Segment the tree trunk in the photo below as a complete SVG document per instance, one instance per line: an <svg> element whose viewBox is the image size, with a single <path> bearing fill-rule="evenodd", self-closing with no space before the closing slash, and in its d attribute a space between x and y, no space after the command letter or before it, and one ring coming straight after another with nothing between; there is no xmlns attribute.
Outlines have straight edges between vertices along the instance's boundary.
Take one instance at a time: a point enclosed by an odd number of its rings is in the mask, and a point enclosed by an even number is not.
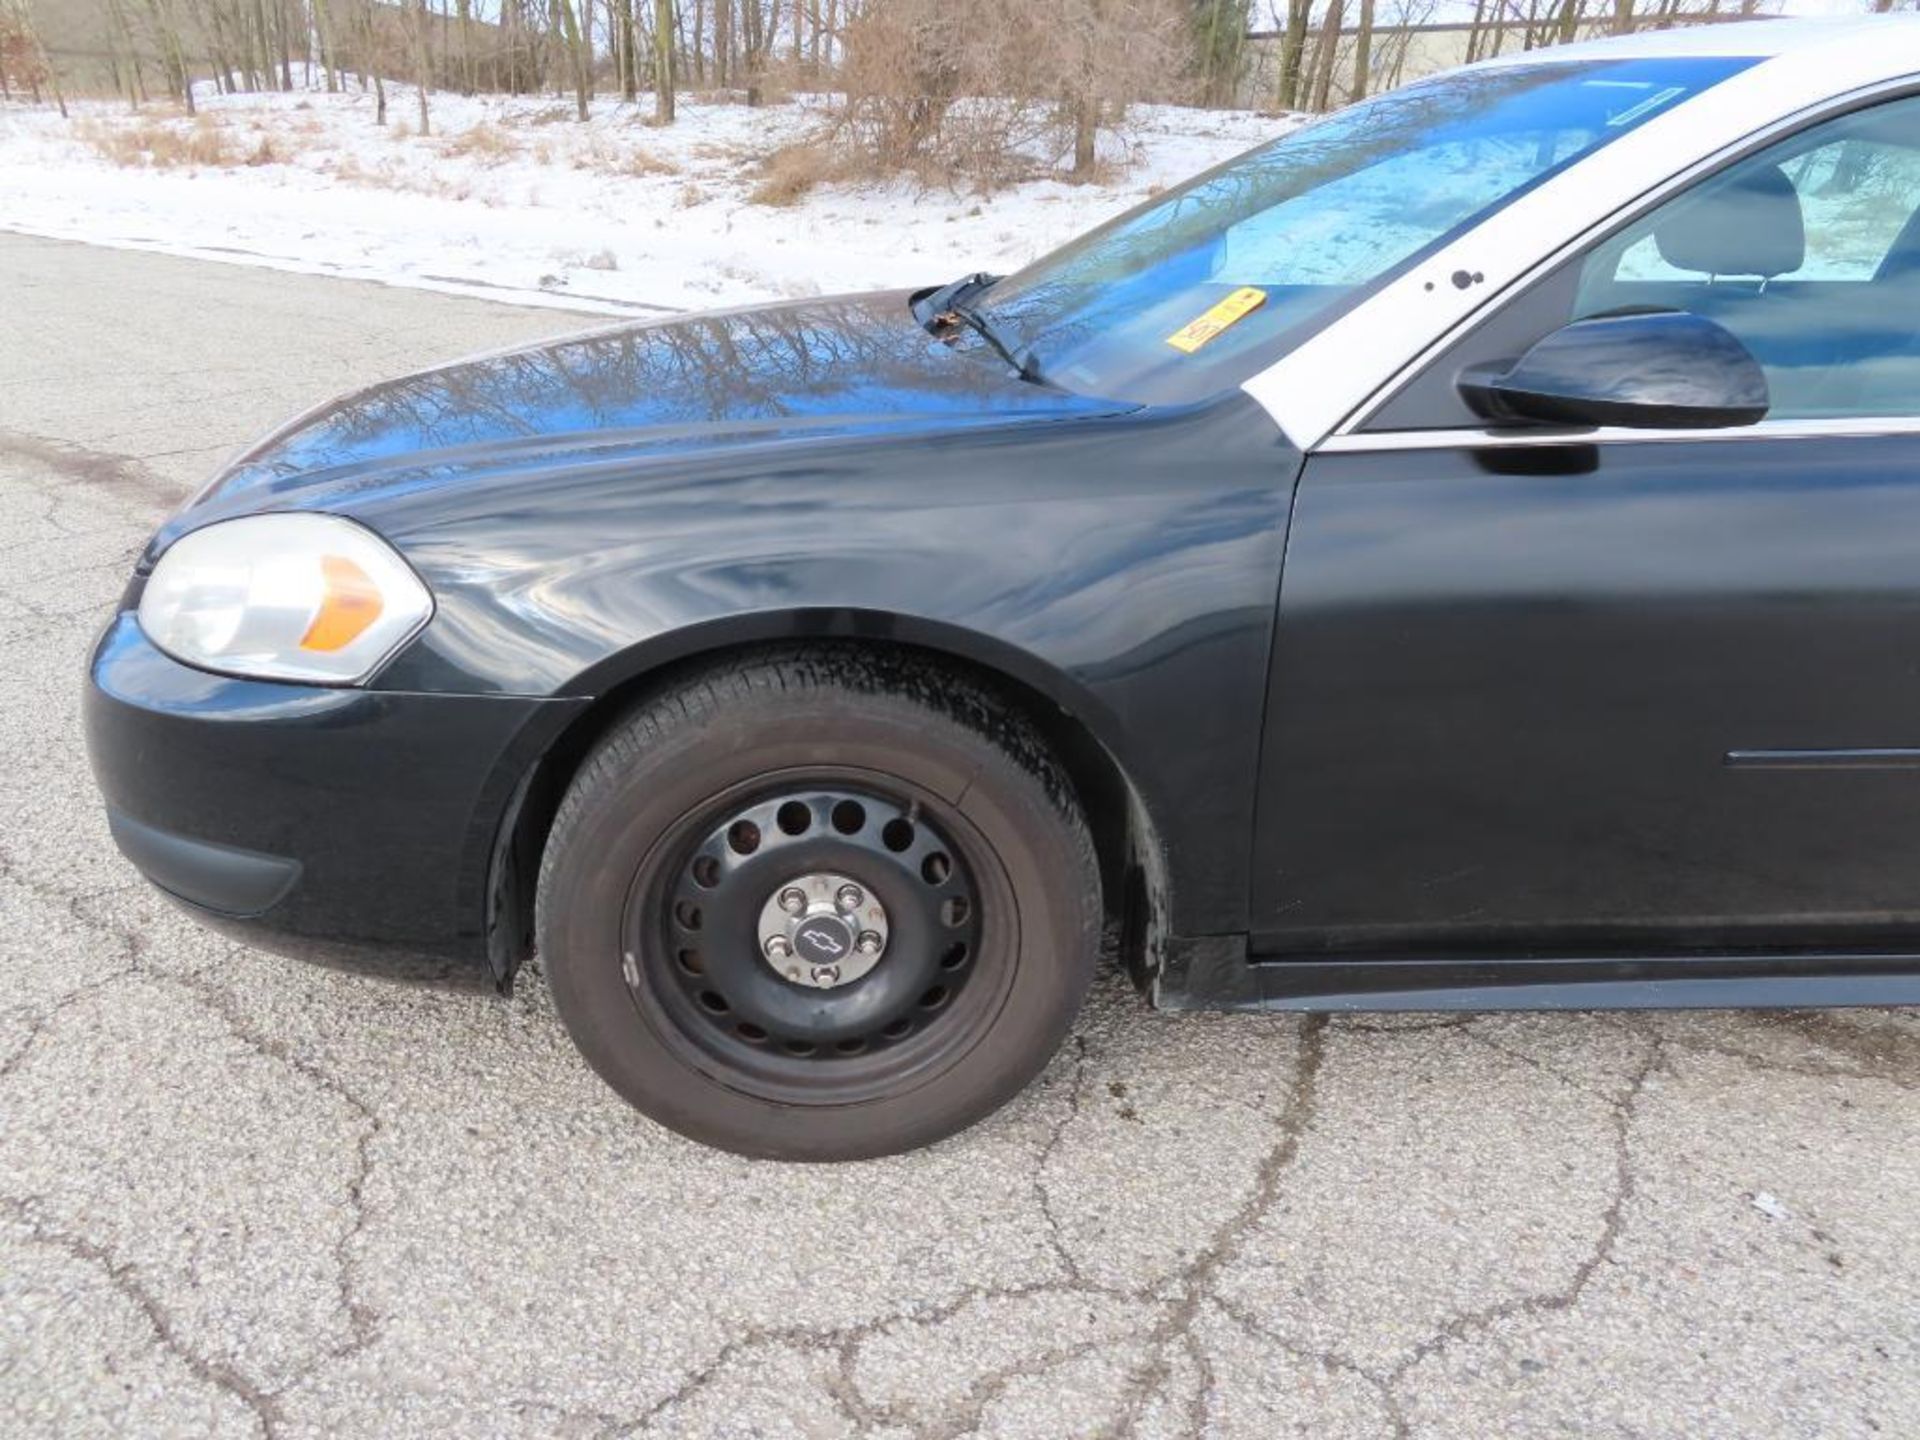
<svg viewBox="0 0 1920 1440"><path fill-rule="evenodd" d="M1563 0L1558 29L1558 39L1561 44L1571 43L1577 37L1579 23L1582 16L1582 7L1581 0Z"/></svg>
<svg viewBox="0 0 1920 1440"><path fill-rule="evenodd" d="M1370 89L1373 33L1375 18L1375 0L1361 0L1355 46L1352 89L1350 100L1355 101L1365 98Z"/></svg>
<svg viewBox="0 0 1920 1440"><path fill-rule="evenodd" d="M1634 17L1634 0L1614 0L1612 27L1612 33L1617 35L1632 33Z"/></svg>
<svg viewBox="0 0 1920 1440"><path fill-rule="evenodd" d="M610 46L614 53L622 102L633 103L637 95L637 78L634 47L632 0L613 0L610 21Z"/></svg>
<svg viewBox="0 0 1920 1440"><path fill-rule="evenodd" d="M363 71L371 71L376 102L376 126L384 129L387 123L387 102L383 74L385 57L375 28L375 20L371 7L362 3L357 27L361 35L361 54L358 58Z"/></svg>
<svg viewBox="0 0 1920 1440"><path fill-rule="evenodd" d="M336 93L340 87L337 45L333 34L332 19L328 0L312 0L312 12L314 28L317 34L327 93Z"/></svg>
<svg viewBox="0 0 1920 1440"><path fill-rule="evenodd" d="M1089 94L1076 97L1073 106L1074 134L1072 176L1084 179L1091 177L1095 165L1099 107L1097 98Z"/></svg>
<svg viewBox="0 0 1920 1440"><path fill-rule="evenodd" d="M646 78L643 73L642 56L647 56L650 65L651 47L645 43L645 22L646 0L637 0L637 3L629 3L627 13L627 44L630 67L637 93Z"/></svg>
<svg viewBox="0 0 1920 1440"><path fill-rule="evenodd" d="M1282 37L1278 82L1276 92L1276 106L1282 110L1296 110L1301 108L1301 81L1306 32L1311 20L1311 0L1288 0L1286 22Z"/></svg>
<svg viewBox="0 0 1920 1440"><path fill-rule="evenodd" d="M757 106L761 103L760 70L765 41L765 17L760 0L742 0L742 63L745 74L747 104Z"/></svg>
<svg viewBox="0 0 1920 1440"><path fill-rule="evenodd" d="M109 39L115 53L124 64L125 95L131 110L137 111L143 96L139 64L139 48L133 37L125 6L124 0L108 0Z"/></svg>
<svg viewBox="0 0 1920 1440"><path fill-rule="evenodd" d="M673 60L673 0L654 0L654 34L653 39L657 124L672 124L675 119L675 98Z"/></svg>
<svg viewBox="0 0 1920 1440"><path fill-rule="evenodd" d="M430 135L429 95L430 72L429 57L429 21L426 0L413 0L413 28L414 74L417 92L420 136Z"/></svg>
<svg viewBox="0 0 1920 1440"><path fill-rule="evenodd" d="M42 41L31 11L22 5L21 11L25 26L27 40L30 44L36 61L37 72L45 76L62 120L69 118L63 91L58 74Z"/></svg>
<svg viewBox="0 0 1920 1440"><path fill-rule="evenodd" d="M195 114L191 76L187 67L180 35L179 17L169 0L146 0L146 6L161 56L163 69L171 89L189 115Z"/></svg>
<svg viewBox="0 0 1920 1440"><path fill-rule="evenodd" d="M1487 48L1484 34L1480 58L1496 57L1502 53L1507 31L1507 18L1505 0L1492 0L1494 8L1494 16L1491 28L1491 49Z"/></svg>
<svg viewBox="0 0 1920 1440"><path fill-rule="evenodd" d="M1221 84L1219 40L1223 5L1222 0L1207 0L1207 14L1204 37L1201 43L1201 103L1208 108L1222 104L1220 96Z"/></svg>
<svg viewBox="0 0 1920 1440"><path fill-rule="evenodd" d="M476 88L475 62L473 53L472 0L456 0L456 12L460 41L461 59L459 69L461 90L464 95L472 96Z"/></svg>
<svg viewBox="0 0 1920 1440"><path fill-rule="evenodd" d="M1330 87L1340 33L1342 13L1342 0L1330 0L1321 29L1314 58L1312 90L1310 108L1317 113L1325 113L1330 107Z"/></svg>
<svg viewBox="0 0 1920 1440"><path fill-rule="evenodd" d="M573 74L576 99L577 119L584 123L589 117L590 80L584 53L586 40L571 0L553 0Z"/></svg>
<svg viewBox="0 0 1920 1440"><path fill-rule="evenodd" d="M247 56L248 89L265 89L270 86L274 73L272 61L267 13L264 0L254 0L243 52Z"/></svg>

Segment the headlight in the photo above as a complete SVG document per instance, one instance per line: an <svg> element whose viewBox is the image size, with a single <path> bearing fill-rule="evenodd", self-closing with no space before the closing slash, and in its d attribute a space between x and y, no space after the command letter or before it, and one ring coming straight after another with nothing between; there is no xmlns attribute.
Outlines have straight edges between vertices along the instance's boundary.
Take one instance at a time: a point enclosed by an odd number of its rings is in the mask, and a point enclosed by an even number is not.
<svg viewBox="0 0 1920 1440"><path fill-rule="evenodd" d="M141 628L157 647L188 664L247 677L341 684L363 680L424 625L434 609L430 593L402 558L369 530L337 516L291 513L253 516L215 523L185 535L163 553L145 587L138 612Z"/></svg>

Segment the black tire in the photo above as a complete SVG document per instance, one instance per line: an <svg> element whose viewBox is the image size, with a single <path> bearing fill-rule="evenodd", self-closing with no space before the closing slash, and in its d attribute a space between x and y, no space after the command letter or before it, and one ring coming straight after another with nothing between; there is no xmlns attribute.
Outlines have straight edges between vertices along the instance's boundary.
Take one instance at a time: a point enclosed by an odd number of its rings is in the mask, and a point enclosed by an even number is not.
<svg viewBox="0 0 1920 1440"><path fill-rule="evenodd" d="M537 910L538 949L563 1021L588 1062L632 1105L688 1137L744 1155L822 1161L887 1155L931 1143L980 1120L1025 1087L1057 1049L1081 1003L1096 963L1102 910L1094 851L1070 783L1029 723L993 695L911 655L822 647L750 654L684 677L622 718L584 761L560 806L542 859ZM847 955L844 978L840 963L804 964L795 947Z"/></svg>

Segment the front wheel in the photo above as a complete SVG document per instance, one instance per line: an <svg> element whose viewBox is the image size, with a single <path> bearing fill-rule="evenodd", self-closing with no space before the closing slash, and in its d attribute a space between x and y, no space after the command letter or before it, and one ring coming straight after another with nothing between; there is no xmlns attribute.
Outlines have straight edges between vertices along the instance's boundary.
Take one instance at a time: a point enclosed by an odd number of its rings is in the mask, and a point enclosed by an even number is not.
<svg viewBox="0 0 1920 1440"><path fill-rule="evenodd" d="M688 678L627 715L586 759L561 805L541 866L538 943L562 1020L591 1065L638 1109L693 1138L743 1154L810 1160L856 1159L924 1146L981 1118L1020 1090L1056 1050L1082 999L1095 965L1101 908L1093 849L1069 783L1029 725L993 696L913 658L827 650L743 659Z"/></svg>

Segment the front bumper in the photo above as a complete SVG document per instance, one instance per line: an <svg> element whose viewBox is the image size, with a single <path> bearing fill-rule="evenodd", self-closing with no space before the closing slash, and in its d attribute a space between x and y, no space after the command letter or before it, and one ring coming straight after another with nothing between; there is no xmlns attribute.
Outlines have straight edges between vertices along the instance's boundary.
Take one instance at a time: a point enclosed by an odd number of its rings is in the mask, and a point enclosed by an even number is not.
<svg viewBox="0 0 1920 1440"><path fill-rule="evenodd" d="M359 969L436 979L486 980L488 901L497 838L521 781L583 701L388 692L238 680L193 669L156 650L127 611L110 624L93 654L85 702L87 746L117 844L150 880L210 923L268 948Z"/></svg>

